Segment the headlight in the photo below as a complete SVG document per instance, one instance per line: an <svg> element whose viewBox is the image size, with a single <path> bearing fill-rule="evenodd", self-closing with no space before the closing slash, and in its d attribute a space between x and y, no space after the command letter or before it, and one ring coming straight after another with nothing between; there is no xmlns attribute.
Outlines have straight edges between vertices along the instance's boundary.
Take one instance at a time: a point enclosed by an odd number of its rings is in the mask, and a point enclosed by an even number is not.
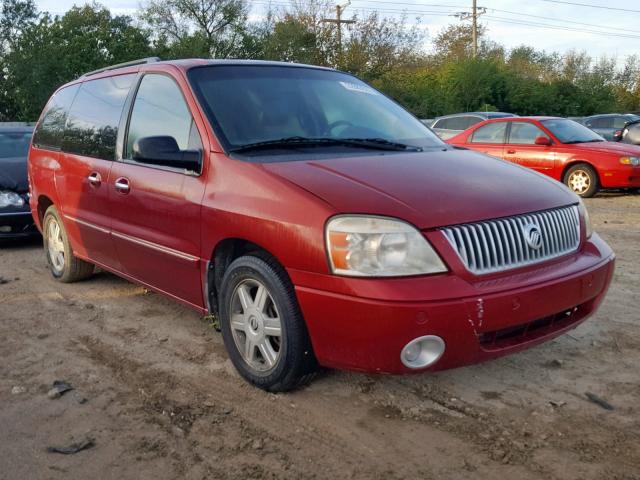
<svg viewBox="0 0 640 480"><path fill-rule="evenodd" d="M402 221L389 218L361 216L338 216L329 221L326 228L327 249L332 271L337 275L384 277L418 275L445 272L447 268L428 242L420 232L410 225Z"/></svg>
<svg viewBox="0 0 640 480"><path fill-rule="evenodd" d="M634 166L639 166L640 164L640 157L624 156L619 159L620 164Z"/></svg>
<svg viewBox="0 0 640 480"><path fill-rule="evenodd" d="M21 196L14 192L8 191L0 191L0 208L4 208L13 206L14 207L22 207L25 203L24 199Z"/></svg>
<svg viewBox="0 0 640 480"><path fill-rule="evenodd" d="M589 239L593 233L593 229L588 211L582 199L579 198L579 209L580 215L584 221L586 230L586 239Z"/></svg>

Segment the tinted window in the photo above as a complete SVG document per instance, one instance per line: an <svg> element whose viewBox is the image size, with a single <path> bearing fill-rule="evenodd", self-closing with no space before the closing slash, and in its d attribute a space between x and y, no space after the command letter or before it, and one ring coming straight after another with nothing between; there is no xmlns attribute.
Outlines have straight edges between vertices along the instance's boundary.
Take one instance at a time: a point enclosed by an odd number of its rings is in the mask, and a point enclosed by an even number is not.
<svg viewBox="0 0 640 480"><path fill-rule="evenodd" d="M509 144L535 144L535 139L538 137L548 137L545 133L536 126L527 122L513 122L511 125L511 129L509 137Z"/></svg>
<svg viewBox="0 0 640 480"><path fill-rule="evenodd" d="M33 141L34 145L39 147L59 149L61 146L64 129L68 111L79 87L78 85L73 85L57 92L50 100L45 108L40 121L35 130Z"/></svg>
<svg viewBox="0 0 640 480"><path fill-rule="evenodd" d="M504 143L506 130L507 122L498 122L485 125L477 129L473 134L471 140L472 143L482 143L497 144Z"/></svg>
<svg viewBox="0 0 640 480"><path fill-rule="evenodd" d="M81 155L111 160L115 158L117 132L124 104L135 74L124 75L104 78L83 83L74 101L69 113L62 147L65 151Z"/></svg>
<svg viewBox="0 0 640 480"><path fill-rule="evenodd" d="M321 69L277 66L210 66L191 69L187 75L219 138L228 150L260 142L297 137L328 140L351 139L376 139L418 147L439 148L444 144L415 117L380 93L355 77L339 72ZM336 147L333 142L313 147L318 151L324 148L350 150L350 147ZM297 154L296 149L286 148L283 155Z"/></svg>
<svg viewBox="0 0 640 480"><path fill-rule="evenodd" d="M201 149L202 145L197 129L187 105L179 87L172 79L164 75L151 74L143 77L137 93L130 119L125 157L130 159L133 145L137 139L150 136L170 136L174 138L181 150Z"/></svg>
<svg viewBox="0 0 640 480"><path fill-rule="evenodd" d="M32 134L31 132L0 132L0 159L4 158L27 157Z"/></svg>

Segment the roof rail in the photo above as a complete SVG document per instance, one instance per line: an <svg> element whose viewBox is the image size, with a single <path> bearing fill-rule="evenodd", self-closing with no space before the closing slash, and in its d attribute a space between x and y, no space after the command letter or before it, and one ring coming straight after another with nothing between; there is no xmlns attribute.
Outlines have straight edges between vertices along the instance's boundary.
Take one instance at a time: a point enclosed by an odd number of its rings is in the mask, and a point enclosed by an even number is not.
<svg viewBox="0 0 640 480"><path fill-rule="evenodd" d="M110 66L105 67L92 71L86 73L81 76L81 78L95 75L104 72L132 66L153 63L161 61L160 57L148 57L146 58L140 59L122 63L117 64Z"/></svg>

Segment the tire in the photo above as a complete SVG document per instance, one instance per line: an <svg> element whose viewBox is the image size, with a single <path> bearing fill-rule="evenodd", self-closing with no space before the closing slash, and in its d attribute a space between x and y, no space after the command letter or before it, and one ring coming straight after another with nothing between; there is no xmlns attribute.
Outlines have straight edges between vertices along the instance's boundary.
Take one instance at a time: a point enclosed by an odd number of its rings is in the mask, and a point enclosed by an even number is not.
<svg viewBox="0 0 640 480"><path fill-rule="evenodd" d="M48 265L53 276L59 281L65 283L71 283L83 280L90 277L93 273L95 268L94 265L77 258L73 253L66 231L55 206L50 206L45 213L43 221L43 243Z"/></svg>
<svg viewBox="0 0 640 480"><path fill-rule="evenodd" d="M589 198L595 195L599 189L599 179L597 173L594 168L589 165L584 163L580 163L569 168L564 177L564 182L566 186L579 196L583 198Z"/></svg>
<svg viewBox="0 0 640 480"><path fill-rule="evenodd" d="M281 392L294 389L310 381L318 368L304 320L301 314L292 284L282 266L269 257L248 255L234 260L225 272L222 282L220 300L220 324L224 342L232 363L243 378L256 387L272 392Z"/></svg>

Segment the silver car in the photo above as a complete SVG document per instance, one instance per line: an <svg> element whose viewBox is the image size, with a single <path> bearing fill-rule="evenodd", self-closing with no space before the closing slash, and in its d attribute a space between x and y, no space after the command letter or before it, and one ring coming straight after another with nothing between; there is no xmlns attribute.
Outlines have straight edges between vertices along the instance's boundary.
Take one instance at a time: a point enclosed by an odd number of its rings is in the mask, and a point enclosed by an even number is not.
<svg viewBox="0 0 640 480"><path fill-rule="evenodd" d="M508 117L516 117L517 115L511 113L499 112L470 112L466 113L460 113L437 117L431 126L431 128L441 139L446 140L453 137L458 134L476 124L488 119Z"/></svg>

